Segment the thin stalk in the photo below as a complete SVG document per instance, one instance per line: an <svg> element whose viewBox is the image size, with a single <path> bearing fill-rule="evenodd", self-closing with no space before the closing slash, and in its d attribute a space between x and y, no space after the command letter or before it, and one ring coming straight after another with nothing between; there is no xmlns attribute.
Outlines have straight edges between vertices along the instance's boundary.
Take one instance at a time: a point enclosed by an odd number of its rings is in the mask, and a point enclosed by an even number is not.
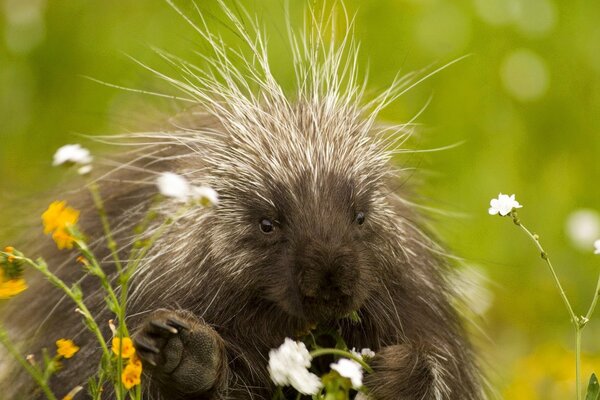
<svg viewBox="0 0 600 400"><path fill-rule="evenodd" d="M100 281L102 286L107 293L113 304L118 305L119 301L104 271L101 267L95 256L84 241L76 238L75 242L77 246L86 259L90 262L92 267L90 270L94 275L98 277Z"/></svg>
<svg viewBox="0 0 600 400"><path fill-rule="evenodd" d="M547 253L542 246L537 236L533 234L523 225L521 223L513 211L513 219L514 223L522 229L530 238L535 244L539 251L540 251L541 257L547 264L552 275L555 283L560 293L560 295L568 311L572 323L576 326L578 326L579 320L575 314L566 294L563 288Z"/></svg>
<svg viewBox="0 0 600 400"><path fill-rule="evenodd" d="M582 335L583 327L577 327L576 334L576 388L577 400L582 400L581 387L580 383L581 381L581 349Z"/></svg>
<svg viewBox="0 0 600 400"><path fill-rule="evenodd" d="M540 243L538 236L531 233L520 221L515 210L511 214L514 223L522 229L530 238L534 243L540 252L542 258L548 266L561 297L568 311L572 323L576 332L576 396L577 400L581 400L581 350L582 332L590 317L596 305L600 288L600 277L597 284L596 291L594 298L586 316L580 318L576 316L566 294L563 288L547 253Z"/></svg>
<svg viewBox="0 0 600 400"><path fill-rule="evenodd" d="M592 302L585 317L585 322L587 323L591 317L594 311L598 301L598 299L600 296L600 275L599 277L596 286Z"/></svg>
<svg viewBox="0 0 600 400"><path fill-rule="evenodd" d="M110 353L105 340L98 325L97 324L91 313L83 301L59 278L48 270L47 265L42 261L39 265L31 259L24 257L18 257L44 275L52 284L62 290L77 306L80 312L84 317L88 323L88 327L97 338L105 357L110 358Z"/></svg>
<svg viewBox="0 0 600 400"><path fill-rule="evenodd" d="M175 216L166 218L163 222L155 231L145 243L138 251L134 253L134 257L132 259L128 264L126 273L128 278L133 274L147 253L158 239L162 236L167 229L183 215L189 208L184 206L178 210Z"/></svg>
<svg viewBox="0 0 600 400"><path fill-rule="evenodd" d="M360 364L363 368L363 369L369 373L373 373L372 368L360 357L358 357L351 353L350 352L338 349L331 349L327 348L325 349L320 349L310 352L311 357L314 358L325 355L336 355L348 358L353 360Z"/></svg>
<svg viewBox="0 0 600 400"><path fill-rule="evenodd" d="M15 347L9 338L5 330L0 326L0 343L2 343L7 350L19 363L32 377L44 393L48 400L57 400L56 396L53 394L44 378L42 373L28 362L20 353Z"/></svg>
<svg viewBox="0 0 600 400"><path fill-rule="evenodd" d="M91 194L96 208L100 217L104 232L107 242L107 246L110 251L116 266L118 272L120 273L122 270L122 264L119 258L118 253L118 246L116 242L113 237L106 211L103 201L100 194L98 185L95 183L91 183L88 188Z"/></svg>

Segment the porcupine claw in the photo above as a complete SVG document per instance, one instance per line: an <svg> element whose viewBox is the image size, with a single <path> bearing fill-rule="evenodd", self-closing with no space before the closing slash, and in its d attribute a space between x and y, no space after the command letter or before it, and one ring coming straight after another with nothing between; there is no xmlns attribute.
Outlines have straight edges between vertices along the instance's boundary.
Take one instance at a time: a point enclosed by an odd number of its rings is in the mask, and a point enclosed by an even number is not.
<svg viewBox="0 0 600 400"><path fill-rule="evenodd" d="M208 392L220 384L221 378L224 374L220 370L224 365L224 346L223 341L216 331L202 321L189 311L160 309L153 312L146 321L142 323L133 337L135 348L146 369L152 374L152 378L158 382L165 393L181 392L187 396L191 393L198 395Z"/></svg>

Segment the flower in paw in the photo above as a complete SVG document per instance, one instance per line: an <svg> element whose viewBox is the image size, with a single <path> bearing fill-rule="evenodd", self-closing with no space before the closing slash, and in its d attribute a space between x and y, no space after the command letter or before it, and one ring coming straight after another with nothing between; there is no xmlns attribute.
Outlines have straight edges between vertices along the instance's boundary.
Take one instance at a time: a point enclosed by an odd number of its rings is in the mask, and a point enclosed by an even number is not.
<svg viewBox="0 0 600 400"><path fill-rule="evenodd" d="M319 377L307 370L311 365L312 358L304 343L294 341L286 337L284 342L280 347L269 352L269 364L268 368L271 378L276 385L283 386L292 386L299 392L303 394L310 395L316 394L322 388L322 383Z"/></svg>

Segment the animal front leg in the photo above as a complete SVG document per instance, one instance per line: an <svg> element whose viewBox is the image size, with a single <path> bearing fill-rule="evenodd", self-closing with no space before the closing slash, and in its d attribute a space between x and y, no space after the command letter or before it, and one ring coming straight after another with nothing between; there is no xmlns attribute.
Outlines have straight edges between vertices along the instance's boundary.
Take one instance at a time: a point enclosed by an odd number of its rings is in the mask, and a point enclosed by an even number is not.
<svg viewBox="0 0 600 400"><path fill-rule="evenodd" d="M151 380L150 387L157 387L162 399L185 400L217 398L226 381L227 370L224 342L217 332L189 311L159 309L151 314L141 325L133 336L136 350L143 363L144 369Z"/></svg>
<svg viewBox="0 0 600 400"><path fill-rule="evenodd" d="M400 344L382 348L373 359L371 364L374 372L365 377L365 384L369 391L369 398L376 400L443 400L452 399L448 386L444 380L442 366L433 354L427 352L419 346L408 344Z"/></svg>

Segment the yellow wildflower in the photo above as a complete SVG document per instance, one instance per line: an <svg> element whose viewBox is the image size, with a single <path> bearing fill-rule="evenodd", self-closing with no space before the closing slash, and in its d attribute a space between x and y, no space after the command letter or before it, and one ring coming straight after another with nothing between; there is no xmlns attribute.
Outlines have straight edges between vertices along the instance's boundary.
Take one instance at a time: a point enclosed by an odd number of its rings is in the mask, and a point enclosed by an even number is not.
<svg viewBox="0 0 600 400"><path fill-rule="evenodd" d="M15 296L23 291L27 289L27 285L24 279L20 278L12 279L5 279L3 268L0 268L0 299L7 299Z"/></svg>
<svg viewBox="0 0 600 400"><path fill-rule="evenodd" d="M14 252L14 247L10 246L4 248L4 252L10 254L12 254L6 258L8 263L12 263L15 261Z"/></svg>
<svg viewBox="0 0 600 400"><path fill-rule="evenodd" d="M75 238L69 234L66 230L59 229L55 231L52 235L52 237L56 244L59 250L66 249L72 249Z"/></svg>
<svg viewBox="0 0 600 400"><path fill-rule="evenodd" d="M65 201L54 201L42 215L42 219L44 228L44 234L51 234L59 249L72 248L75 238L69 234L67 228L76 224L79 218L79 211L69 207Z"/></svg>
<svg viewBox="0 0 600 400"><path fill-rule="evenodd" d="M141 369L142 367L142 362L140 358L138 357L136 353L134 353L131 357L128 362L128 366L130 364L135 366Z"/></svg>
<svg viewBox="0 0 600 400"><path fill-rule="evenodd" d="M132 357L135 353L135 349L131 339L127 337L123 338L122 345L120 338L114 337L112 341L112 351L117 355L121 354L121 357L125 359Z"/></svg>
<svg viewBox="0 0 600 400"><path fill-rule="evenodd" d="M128 390L137 385L141 384L141 371L142 373L141 363L133 363L129 362L122 372L121 379L124 387Z"/></svg>
<svg viewBox="0 0 600 400"><path fill-rule="evenodd" d="M57 354L62 357L67 358L67 359L73 357L74 354L78 352L80 348L74 344L73 340L65 339L60 339L56 341L57 350Z"/></svg>

